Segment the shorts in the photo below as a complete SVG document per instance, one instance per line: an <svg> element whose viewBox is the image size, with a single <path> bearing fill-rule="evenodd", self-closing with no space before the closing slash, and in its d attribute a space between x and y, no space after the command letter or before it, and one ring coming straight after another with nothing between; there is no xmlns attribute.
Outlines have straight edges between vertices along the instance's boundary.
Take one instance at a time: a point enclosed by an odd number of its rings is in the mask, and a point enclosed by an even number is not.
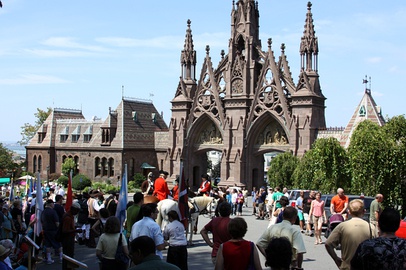
<svg viewBox="0 0 406 270"><path fill-rule="evenodd" d="M259 203L258 207L260 211L264 211L265 209L265 203Z"/></svg>
<svg viewBox="0 0 406 270"><path fill-rule="evenodd" d="M298 211L298 217L300 221L304 221L304 218L303 213Z"/></svg>
<svg viewBox="0 0 406 270"><path fill-rule="evenodd" d="M60 248L61 246L61 244L55 240L55 237L57 233L57 231L44 231L44 244L46 248L53 248L56 250Z"/></svg>
<svg viewBox="0 0 406 270"><path fill-rule="evenodd" d="M318 216L313 216L313 224L318 225L321 229L323 222L323 218L322 216L316 217Z"/></svg>
<svg viewBox="0 0 406 270"><path fill-rule="evenodd" d="M312 224L313 223L312 220L309 220L309 214L307 213L303 213L304 219L306 224Z"/></svg>

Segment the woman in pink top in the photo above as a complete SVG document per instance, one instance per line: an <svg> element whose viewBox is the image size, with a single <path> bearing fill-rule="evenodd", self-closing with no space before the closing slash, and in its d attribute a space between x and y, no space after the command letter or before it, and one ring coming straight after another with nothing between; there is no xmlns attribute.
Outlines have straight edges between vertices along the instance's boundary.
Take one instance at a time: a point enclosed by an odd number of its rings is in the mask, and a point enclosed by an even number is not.
<svg viewBox="0 0 406 270"><path fill-rule="evenodd" d="M321 234L322 230L323 218L324 216L324 220L327 220L326 217L324 206L324 201L321 200L321 193L317 191L316 195L315 200L312 201L310 210L309 215L309 220L312 216L313 217L313 221L315 232L315 244L322 244Z"/></svg>

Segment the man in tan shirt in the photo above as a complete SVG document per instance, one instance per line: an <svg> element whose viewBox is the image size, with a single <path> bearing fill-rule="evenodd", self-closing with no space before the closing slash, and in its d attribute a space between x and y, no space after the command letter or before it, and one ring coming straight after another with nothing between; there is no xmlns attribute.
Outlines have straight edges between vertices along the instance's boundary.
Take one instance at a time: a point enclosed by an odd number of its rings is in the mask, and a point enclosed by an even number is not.
<svg viewBox="0 0 406 270"><path fill-rule="evenodd" d="M332 232L325 244L325 248L338 267L342 270L350 269L350 263L353 256L360 243L368 239L375 237L375 232L371 228L368 222L362 219L364 212L364 204L362 200L357 199L350 201L349 206L350 214L352 217L350 220L340 223ZM334 248L341 244L341 259L336 253Z"/></svg>

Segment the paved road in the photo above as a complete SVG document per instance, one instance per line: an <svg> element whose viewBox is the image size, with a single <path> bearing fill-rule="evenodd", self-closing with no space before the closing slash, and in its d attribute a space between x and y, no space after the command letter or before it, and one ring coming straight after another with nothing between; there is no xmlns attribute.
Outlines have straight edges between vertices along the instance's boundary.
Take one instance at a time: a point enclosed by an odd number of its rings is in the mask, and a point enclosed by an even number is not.
<svg viewBox="0 0 406 270"><path fill-rule="evenodd" d="M304 236L307 252L304 256L304 261L303 265L304 269L321 270L336 270L337 268L332 260L328 255L323 245L314 245L314 237ZM200 234L192 236L194 245L188 249L188 261L189 269L193 269L206 270L213 269L210 256L211 250L205 243ZM247 208L243 208L243 218L245 218L248 224L248 230L245 239L256 242L261 234L266 229L268 222L264 220L256 220L254 216L251 215L253 209L249 207ZM90 270L99 270L95 254L95 249L91 249L84 246L75 245L75 258L87 264ZM52 265L47 265L40 263L37 267L38 270L47 270L60 269L62 264L55 263ZM199 230L210 220L200 215L199 220ZM261 261L264 269L269 269L264 267L264 258L261 254ZM166 256L166 252L164 252L164 256Z"/></svg>

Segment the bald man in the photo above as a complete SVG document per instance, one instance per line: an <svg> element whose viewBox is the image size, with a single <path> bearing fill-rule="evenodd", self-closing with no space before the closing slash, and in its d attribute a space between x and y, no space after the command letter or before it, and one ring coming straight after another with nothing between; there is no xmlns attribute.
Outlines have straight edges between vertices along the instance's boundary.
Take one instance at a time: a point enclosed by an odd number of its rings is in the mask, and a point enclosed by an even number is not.
<svg viewBox="0 0 406 270"><path fill-rule="evenodd" d="M339 269L344 270L350 270L350 262L356 251L359 244L366 240L376 236L375 232L371 230L368 222L362 219L364 212L364 204L362 200L358 199L354 199L349 204L349 212L352 217L350 220L340 223L332 232L325 243L325 247L328 253L332 258ZM341 246L340 258L334 249L339 245Z"/></svg>
<svg viewBox="0 0 406 270"><path fill-rule="evenodd" d="M383 209L382 206L383 196L382 194L378 194L375 196L375 200L371 202L370 209L370 218L369 216L370 224L374 226L377 234L378 230L378 225L379 217Z"/></svg>
<svg viewBox="0 0 406 270"><path fill-rule="evenodd" d="M332 215L335 214L339 214L343 216L346 221L347 217L347 210L349 201L348 197L344 194L344 190L342 188L338 188L337 191L337 195L334 196L331 201L330 211Z"/></svg>

